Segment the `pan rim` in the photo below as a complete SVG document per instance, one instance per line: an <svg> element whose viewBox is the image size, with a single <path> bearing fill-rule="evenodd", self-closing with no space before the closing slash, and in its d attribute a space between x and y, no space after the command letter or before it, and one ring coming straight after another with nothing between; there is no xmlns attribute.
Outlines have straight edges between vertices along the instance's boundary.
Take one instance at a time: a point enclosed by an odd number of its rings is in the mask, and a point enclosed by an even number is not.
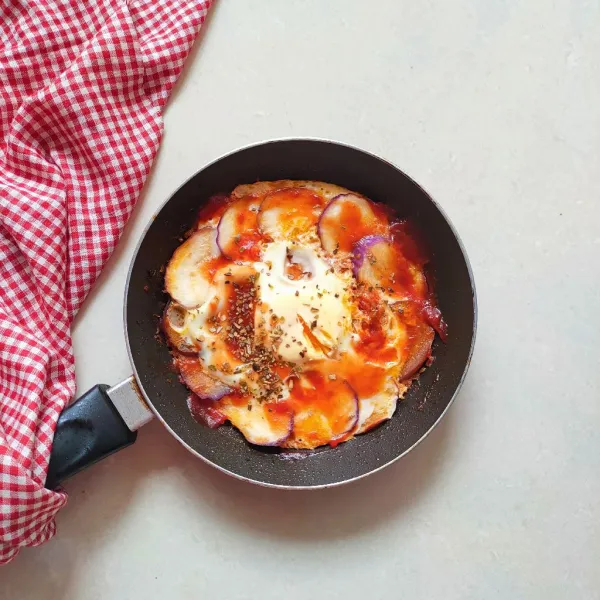
<svg viewBox="0 0 600 600"><path fill-rule="evenodd" d="M472 267L464 245L454 225L445 211L431 195L417 182L395 164L377 154L347 143L325 138L311 137L280 137L251 143L227 152L207 163L180 184L160 205L149 220L138 240L128 268L124 291L123 316L125 340L129 359L137 385L151 411L172 436L191 453L216 469L239 480L269 488L287 490L316 490L336 487L360 480L380 471L401 459L425 440L438 425L454 402L462 387L471 363L477 335L478 315L477 295ZM313 142L331 144L344 147L371 157L393 168L409 180L430 200L446 222L458 244L467 269L473 301L473 331L469 351L461 377L452 396L438 418L420 438L403 452L390 460L367 472L347 479L330 483L311 485L289 485L272 483L244 476L215 463L194 449L179 436L157 410L140 382L138 371L132 353L129 337L127 314L128 293L133 269L141 246L155 218L182 188L198 175L213 165L231 156L253 148L281 142Z"/></svg>

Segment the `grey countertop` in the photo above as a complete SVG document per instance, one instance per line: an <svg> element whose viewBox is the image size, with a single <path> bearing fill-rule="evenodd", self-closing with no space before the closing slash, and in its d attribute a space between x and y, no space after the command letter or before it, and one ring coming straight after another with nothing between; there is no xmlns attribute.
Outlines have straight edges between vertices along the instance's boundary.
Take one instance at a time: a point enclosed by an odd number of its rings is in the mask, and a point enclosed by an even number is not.
<svg viewBox="0 0 600 600"><path fill-rule="evenodd" d="M400 2L393 0L219 0L166 111L164 141L149 182L118 249L75 323L74 333L78 383L81 392L98 382L115 383L130 374L122 329L122 298L126 272L137 238L155 210L179 184L208 161L238 146L276 136L319 136L352 143L390 159L422 184L443 206L458 229L472 261L479 297L479 332L472 366L460 395L443 422L420 447L390 468L349 486L316 492L286 492L260 488L227 477L191 456L155 422L142 429L136 445L66 483L71 501L58 517L58 535L45 546L25 551L0 573L0 597L15 599L207 599L408 598L433 600L600 599L600 178L600 5L597 1L511 2L492 0Z"/></svg>

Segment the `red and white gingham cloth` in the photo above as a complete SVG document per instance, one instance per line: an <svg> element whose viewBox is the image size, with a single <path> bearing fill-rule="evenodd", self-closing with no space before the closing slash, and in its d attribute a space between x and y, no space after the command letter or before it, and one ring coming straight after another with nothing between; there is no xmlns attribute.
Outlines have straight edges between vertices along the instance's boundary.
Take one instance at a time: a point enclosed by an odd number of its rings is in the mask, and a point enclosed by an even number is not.
<svg viewBox="0 0 600 600"><path fill-rule="evenodd" d="M42 544L55 534L54 516L67 500L65 493L44 489L54 429L59 414L74 394L75 382L70 323L115 246L149 172L162 134L161 112L209 8L209 0L0 0L0 563L10 561L22 547Z"/></svg>

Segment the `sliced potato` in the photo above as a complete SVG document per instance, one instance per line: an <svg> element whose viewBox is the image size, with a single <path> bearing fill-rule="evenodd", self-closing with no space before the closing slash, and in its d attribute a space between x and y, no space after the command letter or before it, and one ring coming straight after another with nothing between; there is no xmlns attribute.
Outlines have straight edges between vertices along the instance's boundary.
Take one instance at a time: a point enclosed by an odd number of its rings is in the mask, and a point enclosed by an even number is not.
<svg viewBox="0 0 600 600"><path fill-rule="evenodd" d="M220 408L234 426L238 428L247 440L253 444L263 446L281 446L290 435L293 429L294 417L293 413L285 402L270 402L260 403L255 401L250 404L250 411L246 403L224 403Z"/></svg>
<svg viewBox="0 0 600 600"><path fill-rule="evenodd" d="M230 387L208 375L197 357L180 356L175 360L182 379L186 386L198 396L204 399L217 400L234 391Z"/></svg>
<svg viewBox="0 0 600 600"><path fill-rule="evenodd" d="M356 430L356 434L364 433L392 417L395 412L399 395L399 391L397 386L391 377L387 381L384 388L377 394L369 398L360 400L359 419Z"/></svg>
<svg viewBox="0 0 600 600"><path fill-rule="evenodd" d="M383 215L376 213L375 206L365 198L356 194L350 193L338 195L330 202L322 213L318 223L318 231L321 244L326 251L334 254L338 251L349 252L353 249L354 244L364 237L370 234L388 234L388 219Z"/></svg>
<svg viewBox="0 0 600 600"><path fill-rule="evenodd" d="M263 233L276 240L296 241L307 236L316 238L316 225L326 201L323 197L305 188L286 188L269 193L262 202L258 219L259 227Z"/></svg>
<svg viewBox="0 0 600 600"><path fill-rule="evenodd" d="M200 349L200 345L197 340L190 338L185 332L185 309L174 302L170 301L165 308L161 322L161 328L165 335L170 346L181 353L195 355Z"/></svg>
<svg viewBox="0 0 600 600"><path fill-rule="evenodd" d="M423 297L427 291L427 285L424 275L419 267L405 258L398 247L390 240L380 235L369 235L358 241L353 247L353 268L354 274L358 281L377 288L387 297L397 300L419 297Z"/></svg>
<svg viewBox="0 0 600 600"><path fill-rule="evenodd" d="M427 325L423 324L419 326L412 326L408 328L409 334L409 338L407 344L406 361L402 366L398 379L401 381L412 377L423 365L431 355L431 350L435 335L434 329Z"/></svg>
<svg viewBox="0 0 600 600"><path fill-rule="evenodd" d="M228 419L215 405L213 400L200 398L194 394L190 394L187 400L188 408L194 419L212 429L216 429Z"/></svg>
<svg viewBox="0 0 600 600"><path fill-rule="evenodd" d="M175 251L167 267L165 277L165 289L175 301L186 308L195 308L199 306L206 300L210 286L210 275L204 267L206 262L219 256L220 252L216 243L216 229L210 228L204 228L197 231L180 246Z"/></svg>
<svg viewBox="0 0 600 600"><path fill-rule="evenodd" d="M333 445L348 438L352 433L358 421L359 410L358 397L354 389L346 380L339 378L332 379L326 378L320 373L315 371L302 374L291 390L291 397L289 401L295 412L293 434L280 446L288 448L312 448L329 443Z"/></svg>
<svg viewBox="0 0 600 600"><path fill-rule="evenodd" d="M230 205L220 219L217 230L217 244L224 256L234 260L259 260L259 244L262 237L259 231L257 214L261 203L254 198L248 197L237 201Z"/></svg>

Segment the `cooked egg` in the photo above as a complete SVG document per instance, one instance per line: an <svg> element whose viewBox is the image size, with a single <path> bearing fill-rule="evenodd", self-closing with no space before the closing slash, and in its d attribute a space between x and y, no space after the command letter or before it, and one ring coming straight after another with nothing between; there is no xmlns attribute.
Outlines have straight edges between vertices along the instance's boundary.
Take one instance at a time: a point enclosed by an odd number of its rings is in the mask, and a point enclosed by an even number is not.
<svg viewBox="0 0 600 600"><path fill-rule="evenodd" d="M270 345L282 360L295 363L303 363L331 355L337 348L342 338L349 330L351 321L346 284L323 259L319 257L313 247L291 248L283 242L273 242L265 247L262 263L258 263L258 308L256 312L256 331L259 336L263 328ZM287 262L301 266L302 274L298 279L291 279L286 272Z"/></svg>

